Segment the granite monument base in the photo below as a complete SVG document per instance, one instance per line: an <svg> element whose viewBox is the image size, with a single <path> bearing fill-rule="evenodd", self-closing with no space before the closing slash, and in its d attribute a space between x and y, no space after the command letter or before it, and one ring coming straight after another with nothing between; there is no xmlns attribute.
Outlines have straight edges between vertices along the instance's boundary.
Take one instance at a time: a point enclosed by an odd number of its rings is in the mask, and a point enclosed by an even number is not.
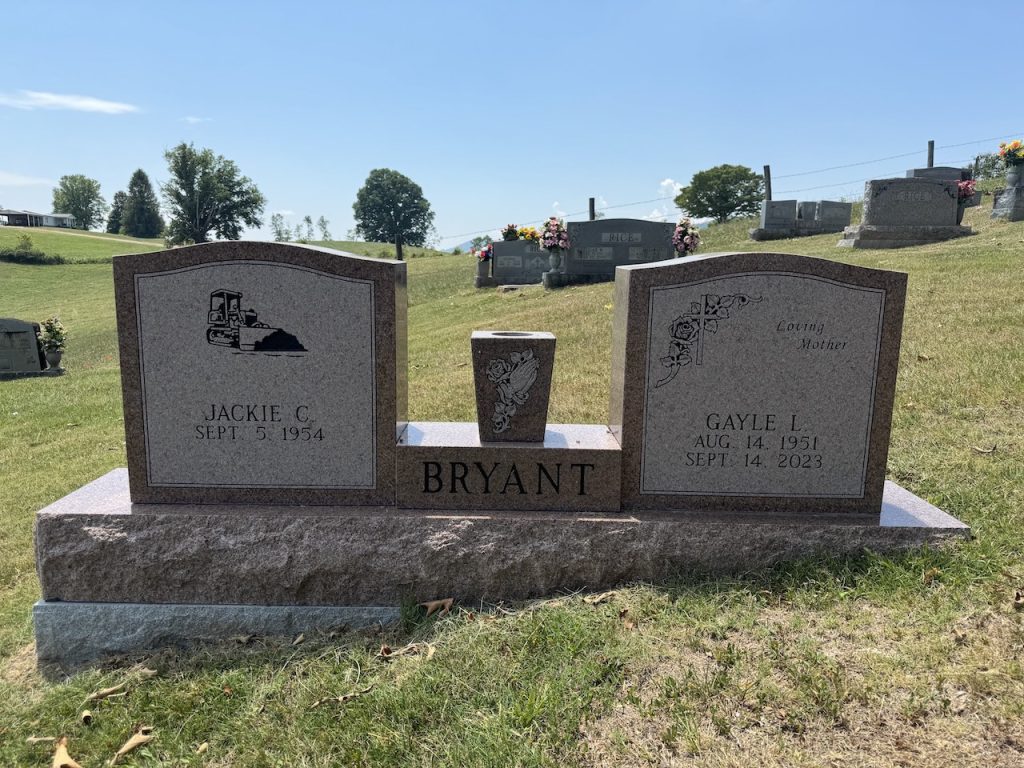
<svg viewBox="0 0 1024 768"><path fill-rule="evenodd" d="M595 513L424 511L386 508L215 504L131 504L126 471L119 468L36 513L35 546L42 601L35 609L39 659L56 664L79 664L108 653L143 650L190 639L218 639L243 634L282 634L383 620L401 603L451 597L470 604L529 598L638 581L661 582L685 573L720 574L750 572L784 561L821 554L848 555L868 550L887 553L963 539L971 534L966 525L894 483L887 481L879 524L833 524L843 519L769 521L762 515L714 514L703 511Z"/></svg>
<svg viewBox="0 0 1024 768"><path fill-rule="evenodd" d="M842 232L847 224L831 224L814 221L805 222L799 220L785 227L760 227L748 230L748 235L752 241L762 241L803 237Z"/></svg>
<svg viewBox="0 0 1024 768"><path fill-rule="evenodd" d="M843 229L844 237L836 244L840 247L847 247L865 249L886 249L925 245L971 235L973 231L970 227L960 226L904 226L858 225Z"/></svg>
<svg viewBox="0 0 1024 768"><path fill-rule="evenodd" d="M50 368L38 371L0 372L0 380L8 380L21 378L40 377L47 377L60 376L66 374L66 369L62 367L58 368Z"/></svg>

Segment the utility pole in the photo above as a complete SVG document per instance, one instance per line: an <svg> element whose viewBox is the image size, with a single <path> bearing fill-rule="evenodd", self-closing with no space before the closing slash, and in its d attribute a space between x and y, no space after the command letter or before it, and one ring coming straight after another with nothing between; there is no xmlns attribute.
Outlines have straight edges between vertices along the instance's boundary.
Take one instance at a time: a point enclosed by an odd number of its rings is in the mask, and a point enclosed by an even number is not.
<svg viewBox="0 0 1024 768"><path fill-rule="evenodd" d="M596 220L595 198L590 196L589 201L589 221L592 221Z"/></svg>
<svg viewBox="0 0 1024 768"><path fill-rule="evenodd" d="M771 174L770 165L765 164L763 168L765 188L765 200L771 201L772 199Z"/></svg>
<svg viewBox="0 0 1024 768"><path fill-rule="evenodd" d="M927 167L930 168L934 167L934 152L935 144L934 140L928 140L927 163Z"/></svg>

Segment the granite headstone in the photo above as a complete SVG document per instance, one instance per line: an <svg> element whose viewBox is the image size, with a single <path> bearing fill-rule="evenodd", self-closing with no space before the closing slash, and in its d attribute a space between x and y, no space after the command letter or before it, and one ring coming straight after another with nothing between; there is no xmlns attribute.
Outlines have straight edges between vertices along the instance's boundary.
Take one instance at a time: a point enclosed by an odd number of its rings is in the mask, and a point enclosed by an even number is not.
<svg viewBox="0 0 1024 768"><path fill-rule="evenodd" d="M548 253L535 242L527 240L516 240L514 241L500 241L492 244L492 277L497 285L541 283L541 274L550 267Z"/></svg>
<svg viewBox="0 0 1024 768"><path fill-rule="evenodd" d="M733 253L702 256L668 264L621 267L616 277L610 425L623 447L623 509L700 509L724 513L769 510L775 515L843 514L851 520L878 517L881 505L907 275L794 255Z"/></svg>
<svg viewBox="0 0 1024 768"><path fill-rule="evenodd" d="M599 219L594 221L572 222L567 223L570 247L564 255L561 269L568 283L609 281L614 279L615 268L620 265L655 262L673 258L675 254L672 243L672 236L675 228L674 224L636 219Z"/></svg>
<svg viewBox="0 0 1024 768"><path fill-rule="evenodd" d="M156 253L114 257L114 269L128 460L133 502L234 502L326 504L393 504L395 443L406 423L406 264L305 246L270 243L217 242Z"/></svg>
<svg viewBox="0 0 1024 768"><path fill-rule="evenodd" d="M957 225L958 197L958 181L944 179L910 177L867 181L865 188L863 219L862 225L846 228L839 246L859 248L894 248L932 243L972 234L972 229Z"/></svg>
<svg viewBox="0 0 1024 768"><path fill-rule="evenodd" d="M39 346L38 335L39 325L12 318L0 318L0 376L5 378L26 375L39 374L45 369L46 365Z"/></svg>

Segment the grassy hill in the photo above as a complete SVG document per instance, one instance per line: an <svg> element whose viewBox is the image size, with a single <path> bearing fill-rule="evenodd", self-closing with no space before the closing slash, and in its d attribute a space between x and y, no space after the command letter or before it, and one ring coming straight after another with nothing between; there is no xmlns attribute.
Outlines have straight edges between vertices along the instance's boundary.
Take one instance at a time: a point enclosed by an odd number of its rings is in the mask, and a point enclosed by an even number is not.
<svg viewBox="0 0 1024 768"><path fill-rule="evenodd" d="M34 248L47 254L60 256L70 263L84 263L107 262L115 255L155 251L165 248L163 238L147 239L132 238L126 236L59 228L0 226L0 249L14 248L23 235L27 235L31 238Z"/></svg>
<svg viewBox="0 0 1024 768"><path fill-rule="evenodd" d="M734 579L681 578L668 584L626 586L599 604L568 595L497 610L469 604L440 619L410 614L403 626L374 633L223 644L185 653L164 650L143 659L161 675L145 681L129 660L82 672L66 683L45 682L34 669L30 608L39 593L32 560L33 512L125 461L110 265L95 263L40 267L0 264L0 314L35 320L59 312L71 332L66 377L0 383L0 689L7 706L0 724L0 765L48 765L48 747L26 745L26 737L71 734L72 755L87 766L109 758L138 722L156 726L158 737L133 765L273 766L544 765L858 766L1020 764L1024 748L1024 617L1013 597L1024 588L1024 310L1020 301L1024 223L990 222L987 207L968 210L966 220L979 234L962 240L896 251L837 250L835 235L758 244L745 240L746 221L706 229L704 250L784 251L910 273L888 476L972 525L976 539L955 548L900 556L810 560ZM475 328L551 330L559 340L549 420L601 423L607 415L612 285L506 293L472 289L473 256L443 254L409 260L410 413L415 420L473 420L474 412L468 337ZM79 726L76 716L88 692L124 681L131 683L129 695L94 705L94 726ZM396 648L411 642L429 643L434 650L387 661L377 655L382 643ZM349 702L310 708L318 699L362 692ZM346 250L376 256L373 244L335 243Z"/></svg>

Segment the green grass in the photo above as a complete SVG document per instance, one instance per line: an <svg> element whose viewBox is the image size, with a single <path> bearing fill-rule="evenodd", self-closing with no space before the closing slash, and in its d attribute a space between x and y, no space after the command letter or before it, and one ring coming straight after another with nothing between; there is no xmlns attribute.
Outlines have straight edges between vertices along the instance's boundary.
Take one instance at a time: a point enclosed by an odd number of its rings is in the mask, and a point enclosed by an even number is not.
<svg viewBox="0 0 1024 768"><path fill-rule="evenodd" d="M15 247L22 235L27 235L31 238L34 249L49 255L62 256L68 263L82 263L109 262L114 255L147 252L162 250L165 246L162 238L142 239L103 233L55 228L0 226L0 249Z"/></svg>
<svg viewBox="0 0 1024 768"><path fill-rule="evenodd" d="M447 617L423 619L412 609L400 628L327 637L225 643L185 653L162 651L136 659L161 673L145 680L129 659L89 670L63 682L46 681L35 672L29 607L39 594L32 559L33 512L125 461L109 264L36 267L0 264L2 314L36 320L57 312L72 332L64 377L0 383L0 687L7 708L0 722L0 765L49 766L49 746L25 744L27 736L70 735L72 755L85 766L101 765L139 723L156 726L157 739L125 763L140 766L388 766L635 765L770 766L1021 765L1024 758L1024 613L1014 609L1014 594L1024 588L1024 311L1019 296L1024 266L1024 223L990 222L985 206L966 212L976 237L901 251L851 251L835 249L836 235L767 243L745 241L747 221L708 229L703 250L768 250L801 253L910 273L888 475L973 526L976 540L941 551L798 562L739 578L626 586L596 605L572 595L496 610L464 605ZM579 286L548 294L536 287L506 294L472 289L473 257L435 255L410 258L410 412L415 419L468 420L474 418L468 334L481 327L550 330L559 338L550 420L603 422L607 405L612 286ZM93 704L94 725L78 725L77 714L90 691L127 680L128 696ZM382 643L397 647L414 642L419 652L388 661L377 655ZM310 708L319 699L363 691L350 701ZM373 256L374 244L338 244Z"/></svg>

